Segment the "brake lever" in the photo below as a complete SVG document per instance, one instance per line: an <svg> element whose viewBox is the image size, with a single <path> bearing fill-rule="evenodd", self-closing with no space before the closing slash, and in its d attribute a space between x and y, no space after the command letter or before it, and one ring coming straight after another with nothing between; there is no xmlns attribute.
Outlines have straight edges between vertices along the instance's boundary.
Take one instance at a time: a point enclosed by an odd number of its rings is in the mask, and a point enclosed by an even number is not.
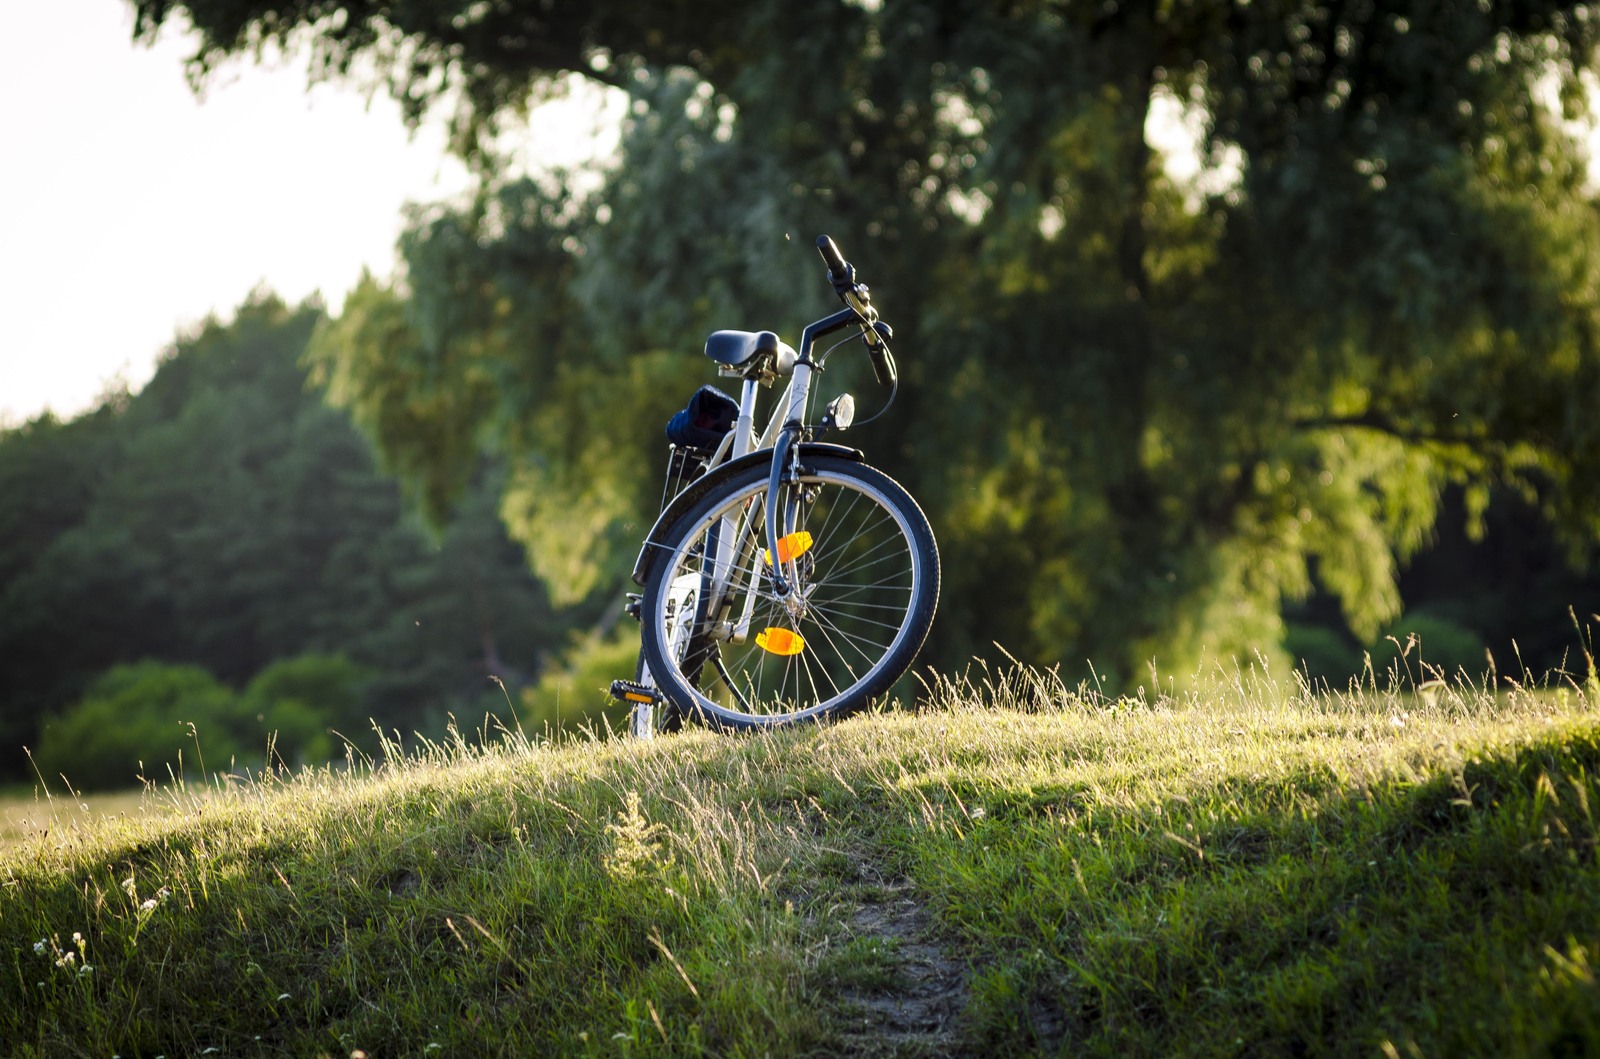
<svg viewBox="0 0 1600 1059"><path fill-rule="evenodd" d="M878 319L877 310L871 305L870 290L864 283L856 286L842 295L843 300L869 326L875 325Z"/></svg>

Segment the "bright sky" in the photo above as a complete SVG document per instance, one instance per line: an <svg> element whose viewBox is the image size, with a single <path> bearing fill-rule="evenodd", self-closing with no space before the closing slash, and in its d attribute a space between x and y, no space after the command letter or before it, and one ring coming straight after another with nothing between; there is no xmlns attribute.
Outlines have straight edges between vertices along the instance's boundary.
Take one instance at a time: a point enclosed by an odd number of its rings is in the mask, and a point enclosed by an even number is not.
<svg viewBox="0 0 1600 1059"><path fill-rule="evenodd" d="M392 272L403 203L446 199L468 187L465 168L445 155L443 130L428 127L409 138L394 104L382 95L368 103L356 88L323 84L308 92L303 62L281 62L271 69L244 62L223 72L200 101L183 80L183 59L194 50L186 36L170 32L152 48L131 44L132 11L124 0L3 0L0 4L0 426L18 424L48 408L65 417L84 410L118 375L137 389L178 331L213 313L225 316L263 283L293 303L318 290L335 311L365 266L381 276ZM529 135L530 156L570 155L572 142L593 122L559 112L539 121Z"/></svg>

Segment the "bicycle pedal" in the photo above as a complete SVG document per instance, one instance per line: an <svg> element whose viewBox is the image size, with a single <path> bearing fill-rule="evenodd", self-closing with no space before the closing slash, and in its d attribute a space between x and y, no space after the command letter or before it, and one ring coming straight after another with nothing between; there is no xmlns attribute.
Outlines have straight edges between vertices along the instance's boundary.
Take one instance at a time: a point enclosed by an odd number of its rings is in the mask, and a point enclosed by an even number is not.
<svg viewBox="0 0 1600 1059"><path fill-rule="evenodd" d="M612 680L609 690L610 696L619 701L640 704L653 704L659 700L659 695L656 690L634 681L621 679Z"/></svg>
<svg viewBox="0 0 1600 1059"><path fill-rule="evenodd" d="M637 621L642 621L642 595L633 593L627 593L627 602L624 607L625 613L632 617Z"/></svg>

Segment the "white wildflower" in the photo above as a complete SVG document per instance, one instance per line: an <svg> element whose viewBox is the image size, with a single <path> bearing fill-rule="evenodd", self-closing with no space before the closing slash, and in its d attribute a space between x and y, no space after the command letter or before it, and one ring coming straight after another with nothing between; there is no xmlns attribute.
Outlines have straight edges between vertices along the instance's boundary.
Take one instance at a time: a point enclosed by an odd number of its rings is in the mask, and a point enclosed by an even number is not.
<svg viewBox="0 0 1600 1059"><path fill-rule="evenodd" d="M140 903L137 910L140 917L147 917L168 900L172 892L169 887L163 886L158 890L154 896Z"/></svg>

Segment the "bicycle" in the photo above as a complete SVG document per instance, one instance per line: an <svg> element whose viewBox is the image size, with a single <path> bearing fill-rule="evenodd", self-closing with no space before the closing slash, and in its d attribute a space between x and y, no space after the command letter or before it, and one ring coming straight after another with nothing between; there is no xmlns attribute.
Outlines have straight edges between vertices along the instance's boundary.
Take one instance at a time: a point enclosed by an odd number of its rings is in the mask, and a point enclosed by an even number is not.
<svg viewBox="0 0 1600 1059"><path fill-rule="evenodd" d="M816 242L843 308L804 327L797 350L769 331L720 330L709 336L704 350L723 376L742 379L738 401L705 386L669 426L669 473L663 509L642 545L632 578L643 592L629 596L628 611L641 622L641 649L634 679L614 681L611 694L631 705L629 731L645 739L694 721L721 731L759 729L846 717L882 695L910 668L931 627L939 595L940 569L936 542L925 515L902 486L867 463L859 450L817 439L854 425L854 398L844 393L829 403L819 424L807 421L813 377L851 334L816 355L818 339L847 329L859 332L879 384L889 389L886 411L899 385L889 326L879 318L868 290L827 235ZM758 393L785 377L788 381L759 436L754 429Z"/></svg>

